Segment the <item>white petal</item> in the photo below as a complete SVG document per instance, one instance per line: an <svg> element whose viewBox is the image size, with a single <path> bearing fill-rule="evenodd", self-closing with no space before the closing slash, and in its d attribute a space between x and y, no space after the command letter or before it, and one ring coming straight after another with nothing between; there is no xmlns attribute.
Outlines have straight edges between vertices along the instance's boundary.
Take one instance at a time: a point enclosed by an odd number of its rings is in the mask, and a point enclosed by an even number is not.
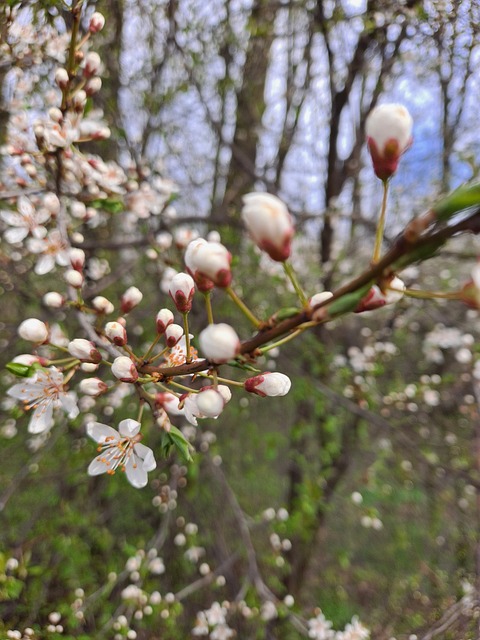
<svg viewBox="0 0 480 640"><path fill-rule="evenodd" d="M60 251L56 256L56 261L59 266L66 266L70 265L70 258L68 252L64 251Z"/></svg>
<svg viewBox="0 0 480 640"><path fill-rule="evenodd" d="M155 469L157 465L152 449L140 443L134 444L134 450L137 455L143 460L143 467L147 472L151 471Z"/></svg>
<svg viewBox="0 0 480 640"><path fill-rule="evenodd" d="M4 233L4 237L7 242L12 244L20 242L28 235L28 229L25 227L14 227L16 228L7 229Z"/></svg>
<svg viewBox="0 0 480 640"><path fill-rule="evenodd" d="M101 423L95 422L91 422L87 424L86 429L87 433L92 439L101 444L105 442L107 438L113 439L115 441L119 441L119 434L116 430L109 426Z"/></svg>
<svg viewBox="0 0 480 640"><path fill-rule="evenodd" d="M118 453L116 448L112 447L103 452L94 459L90 464L88 468L88 474L92 476L99 475L107 472L108 470L113 468L115 460L115 457Z"/></svg>
<svg viewBox="0 0 480 640"><path fill-rule="evenodd" d="M34 269L35 273L39 275L43 275L50 272L54 268L55 264L55 259L52 255L48 254L49 255L44 255L39 258Z"/></svg>
<svg viewBox="0 0 480 640"><path fill-rule="evenodd" d="M49 403L43 404L36 408L30 420L28 428L28 432L35 434L41 433L50 429L54 423L52 415L53 413L53 406L52 402L47 402Z"/></svg>
<svg viewBox="0 0 480 640"><path fill-rule="evenodd" d="M79 413L79 408L78 410L76 395L73 393L67 393L65 394L61 394L59 398L63 409L68 414L68 418L73 419L77 417Z"/></svg>
<svg viewBox="0 0 480 640"><path fill-rule="evenodd" d="M25 221L23 219L19 214L12 211L4 210L0 212L0 218L8 224L12 226L19 226L23 227L25 225Z"/></svg>
<svg viewBox="0 0 480 640"><path fill-rule="evenodd" d="M48 233L46 228L42 226L37 226L32 230L32 234L35 238L40 239L44 238L47 234Z"/></svg>
<svg viewBox="0 0 480 640"><path fill-rule="evenodd" d="M138 434L141 427L141 423L135 420L131 419L124 419L119 424L119 431L122 436L128 437L132 437Z"/></svg>
<svg viewBox="0 0 480 640"><path fill-rule="evenodd" d="M144 468L142 462L139 457L132 453L127 461L126 466L125 464L126 469L125 469L127 478L132 485L137 488L142 488L146 486L148 482L147 472Z"/></svg>
<svg viewBox="0 0 480 640"><path fill-rule="evenodd" d="M43 386L38 384L33 384L26 382L17 384L12 387L7 391L7 395L8 395L18 400L30 401L37 398L42 395Z"/></svg>
<svg viewBox="0 0 480 640"><path fill-rule="evenodd" d="M33 217L35 214L35 210L32 204L29 199L25 196L20 196L17 203L17 207L19 212L24 216L29 217Z"/></svg>

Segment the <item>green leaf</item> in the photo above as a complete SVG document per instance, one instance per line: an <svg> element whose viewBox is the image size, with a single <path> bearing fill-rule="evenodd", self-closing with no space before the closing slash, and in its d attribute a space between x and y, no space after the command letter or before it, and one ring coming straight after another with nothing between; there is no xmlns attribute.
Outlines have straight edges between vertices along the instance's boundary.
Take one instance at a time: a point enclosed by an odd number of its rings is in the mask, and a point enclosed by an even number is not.
<svg viewBox="0 0 480 640"><path fill-rule="evenodd" d="M37 366L35 369L32 365L28 365L12 362L8 362L5 366L8 371L13 374L20 377L29 377L33 375Z"/></svg>
<svg viewBox="0 0 480 640"><path fill-rule="evenodd" d="M193 448L183 435L179 429L172 425L169 432L163 432L162 437L161 446L162 452L165 457L169 456L173 447L176 447L179 453L186 462L191 462L193 459L191 452Z"/></svg>
<svg viewBox="0 0 480 640"><path fill-rule="evenodd" d="M297 308L291 307L287 307L289 308L283 308L278 311L275 315L276 319L280 321L287 319L296 315L301 311Z"/></svg>
<svg viewBox="0 0 480 640"><path fill-rule="evenodd" d="M112 214L116 214L124 211L124 205L122 201L117 199L109 198L104 199L98 199L94 200L89 203L92 207L106 211Z"/></svg>
<svg viewBox="0 0 480 640"><path fill-rule="evenodd" d="M439 202L433 208L434 211L438 220L445 221L458 212L474 206L480 207L480 183L468 186L461 186Z"/></svg>

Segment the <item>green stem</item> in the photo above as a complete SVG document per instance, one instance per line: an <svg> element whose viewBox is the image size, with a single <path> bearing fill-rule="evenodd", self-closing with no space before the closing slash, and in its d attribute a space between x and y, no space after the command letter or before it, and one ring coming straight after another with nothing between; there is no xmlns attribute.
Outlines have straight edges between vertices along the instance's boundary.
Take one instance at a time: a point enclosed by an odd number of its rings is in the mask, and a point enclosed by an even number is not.
<svg viewBox="0 0 480 640"><path fill-rule="evenodd" d="M161 334L157 334L155 338L145 354L144 355L142 359L145 361L147 360L153 349L161 338Z"/></svg>
<svg viewBox="0 0 480 640"><path fill-rule="evenodd" d="M262 353L266 353L272 349L280 346L286 343L295 338L302 333L306 329L298 329L281 339L276 342L259 349Z"/></svg>
<svg viewBox="0 0 480 640"><path fill-rule="evenodd" d="M261 323L237 295L233 289L230 286L225 288L226 293L228 294L231 299L242 312L258 330L259 326L260 328Z"/></svg>
<svg viewBox="0 0 480 640"><path fill-rule="evenodd" d="M127 345L125 343L122 348L126 351L133 360L138 363L140 360L133 352L131 348Z"/></svg>
<svg viewBox="0 0 480 640"><path fill-rule="evenodd" d="M141 422L143 414L143 412L145 404L145 399L141 398L139 402L139 410L137 420L137 422Z"/></svg>
<svg viewBox="0 0 480 640"><path fill-rule="evenodd" d="M214 323L212 306L211 301L211 291L205 291L204 294L206 308L207 314L208 324L212 324Z"/></svg>
<svg viewBox="0 0 480 640"><path fill-rule="evenodd" d="M389 183L388 179L383 181L383 193L382 202L379 220L377 226L375 241L374 250L372 258L372 264L375 264L379 261L381 253L381 248L383 239L386 215L387 202L388 196Z"/></svg>
<svg viewBox="0 0 480 640"><path fill-rule="evenodd" d="M169 386L171 385L175 387L183 390L189 393L198 393L198 390L191 388L174 381L169 381Z"/></svg>
<svg viewBox="0 0 480 640"><path fill-rule="evenodd" d="M411 289L407 289L404 291L404 295L409 297L421 299L437 299L460 300L462 295L461 292L448 292L430 291L426 291ZM393 288L389 289L393 291L397 291Z"/></svg>
<svg viewBox="0 0 480 640"><path fill-rule="evenodd" d="M285 273L294 287L296 293L304 308L307 308L309 305L308 300L299 283L292 265L287 261L283 262L283 266Z"/></svg>
<svg viewBox="0 0 480 640"><path fill-rule="evenodd" d="M186 364L190 363L192 359L190 351L190 339L189 332L188 313L183 313L183 318L184 330L186 345Z"/></svg>
<svg viewBox="0 0 480 640"><path fill-rule="evenodd" d="M228 385L236 386L244 388L244 383L224 378L217 375L217 381L221 383L224 383ZM198 375L206 379L212 379L213 381L213 376L209 375L210 374L199 373Z"/></svg>
<svg viewBox="0 0 480 640"><path fill-rule="evenodd" d="M160 352L150 359L150 363L162 356L171 349L167 346Z"/></svg>

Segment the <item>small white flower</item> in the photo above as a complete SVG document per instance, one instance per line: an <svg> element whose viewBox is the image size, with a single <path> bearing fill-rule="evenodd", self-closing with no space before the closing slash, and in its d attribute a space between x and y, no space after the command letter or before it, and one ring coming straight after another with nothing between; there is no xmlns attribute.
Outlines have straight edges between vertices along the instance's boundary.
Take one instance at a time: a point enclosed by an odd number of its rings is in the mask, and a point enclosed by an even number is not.
<svg viewBox="0 0 480 640"><path fill-rule="evenodd" d="M265 193L250 193L243 196L244 205L242 211L242 218L253 240L259 248L268 253L273 260L284 261L290 256L291 248L291 242L294 232L293 221L286 206L278 197Z"/></svg>
<svg viewBox="0 0 480 640"><path fill-rule="evenodd" d="M134 487L139 488L146 486L148 479L147 473L157 468L153 452L150 448L140 443L141 437L140 433L141 423L131 419L127 419L120 422L118 431L107 425L96 422L88 423L87 428L88 435L99 444L98 449L101 453L89 464L88 473L93 476L105 473L113 475L118 468L125 472L127 478Z"/></svg>
<svg viewBox="0 0 480 640"><path fill-rule="evenodd" d="M209 609L204 611L207 621L210 626L215 626L227 623L226 622L226 615L227 611L226 608L221 606L218 602L214 602Z"/></svg>
<svg viewBox="0 0 480 640"><path fill-rule="evenodd" d="M52 271L56 263L60 266L66 267L70 265L70 261L68 248L59 231L54 229L45 238L29 238L27 242L27 247L29 251L35 254L40 254L34 270L36 274L43 275Z"/></svg>
<svg viewBox="0 0 480 640"><path fill-rule="evenodd" d="M36 343L44 343L48 338L48 329L45 323L35 318L30 318L23 321L19 326L17 331L20 337L28 341Z"/></svg>
<svg viewBox="0 0 480 640"><path fill-rule="evenodd" d="M163 392L156 394L155 399L156 404L160 406L168 413L172 415L184 415L184 409L179 409L179 398L173 394L168 392Z"/></svg>
<svg viewBox="0 0 480 640"><path fill-rule="evenodd" d="M8 395L23 402L26 410L34 409L28 428L29 433L39 434L48 430L54 425L53 414L53 408L62 407L70 419L74 419L79 413L74 394L65 391L63 384L63 374L54 367L47 369L39 369L33 377L26 378L20 383L13 386L7 391Z"/></svg>
<svg viewBox="0 0 480 640"><path fill-rule="evenodd" d="M47 230L42 225L50 219L51 213L45 208L36 210L29 199L25 196L19 196L17 203L17 212L6 210L0 211L0 217L13 228L7 229L4 233L5 240L10 243L16 243L20 242L30 234L35 238L42 238L47 234Z"/></svg>
<svg viewBox="0 0 480 640"><path fill-rule="evenodd" d="M245 388L248 392L254 393L262 397L269 396L273 397L278 396L285 396L289 391L291 387L291 380L284 374L277 372L264 372L264 373L246 380L244 384Z"/></svg>
<svg viewBox="0 0 480 640"><path fill-rule="evenodd" d="M234 329L230 325L223 323L218 324L210 324L200 333L199 338L200 348L206 358L216 363L223 363L233 358L239 353L240 347L240 341Z"/></svg>
<svg viewBox="0 0 480 640"><path fill-rule="evenodd" d="M315 618L308 620L308 637L317 640L329 640L334 638L335 634L331 628L332 626L332 622L327 620L326 619L323 613L319 613Z"/></svg>

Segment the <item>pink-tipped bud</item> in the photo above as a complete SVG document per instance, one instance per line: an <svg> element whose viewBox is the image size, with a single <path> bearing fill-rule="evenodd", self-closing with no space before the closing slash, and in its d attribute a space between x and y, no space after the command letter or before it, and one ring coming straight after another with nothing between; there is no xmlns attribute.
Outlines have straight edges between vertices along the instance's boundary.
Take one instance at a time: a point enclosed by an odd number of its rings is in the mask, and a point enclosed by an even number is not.
<svg viewBox="0 0 480 640"><path fill-rule="evenodd" d="M207 241L202 238L198 238L191 241L187 246L184 257L184 261L188 271L192 276L199 291L206 292L214 288L215 284L212 280L200 272L197 267L197 255L202 246L206 245Z"/></svg>
<svg viewBox="0 0 480 640"><path fill-rule="evenodd" d="M169 289L169 292L176 306L177 310L181 313L187 313L191 311L193 297L195 290L195 284L193 279L188 273L177 273L172 279Z"/></svg>
<svg viewBox="0 0 480 640"><path fill-rule="evenodd" d="M405 285L401 279L395 276L390 281L383 291L381 288L376 285L372 286L366 296L360 301L355 310L355 313L359 313L374 310L382 307L386 305L393 304L399 301L404 295L405 289Z"/></svg>
<svg viewBox="0 0 480 640"><path fill-rule="evenodd" d="M66 89L68 86L69 82L69 78L67 70L63 68L58 68L55 72L55 81L57 85L62 91Z"/></svg>
<svg viewBox="0 0 480 640"><path fill-rule="evenodd" d="M471 271L471 277L462 287L460 299L471 308L476 309L480 309L480 262L477 262Z"/></svg>
<svg viewBox="0 0 480 640"><path fill-rule="evenodd" d="M82 287L84 280L83 274L81 272L74 269L67 269L64 274L64 280L71 286L78 289Z"/></svg>
<svg viewBox="0 0 480 640"><path fill-rule="evenodd" d="M139 289L133 286L125 291L121 298L121 309L123 313L127 313L141 302L143 295Z"/></svg>
<svg viewBox="0 0 480 640"><path fill-rule="evenodd" d="M128 357L124 356L120 356L115 359L112 365L112 374L118 379L124 382L128 382L133 383L138 379L138 373L136 369L135 365L132 360Z"/></svg>
<svg viewBox="0 0 480 640"><path fill-rule="evenodd" d="M101 63L101 59L98 53L94 51L87 53L85 59L84 72L84 76L87 78L97 75L100 69Z"/></svg>
<svg viewBox="0 0 480 640"><path fill-rule="evenodd" d="M165 334L167 346L171 348L175 346L180 340L184 334L184 330L180 325L176 324L171 324L165 329Z"/></svg>
<svg viewBox="0 0 480 640"><path fill-rule="evenodd" d="M291 243L294 232L292 219L285 204L278 197L265 193L248 193L243 198L244 205L242 211L242 218L253 240L261 250L265 251L275 261L283 262L289 258L291 251Z"/></svg>
<svg viewBox="0 0 480 640"><path fill-rule="evenodd" d="M82 271L85 263L85 254L83 250L79 248L71 248L69 255L72 268L78 271Z"/></svg>
<svg viewBox="0 0 480 640"><path fill-rule="evenodd" d="M99 313L108 315L114 312L114 305L106 298L102 296L96 296L92 301L92 307Z"/></svg>
<svg viewBox="0 0 480 640"><path fill-rule="evenodd" d="M168 308L162 308L158 313L156 317L156 328L158 334L163 334L166 330L166 328L174 322L174 314Z"/></svg>
<svg viewBox="0 0 480 640"><path fill-rule="evenodd" d="M98 12L94 12L91 17L89 25L89 33L96 33L100 31L104 28L105 22L105 18L102 13Z"/></svg>
<svg viewBox="0 0 480 640"><path fill-rule="evenodd" d="M247 379L244 384L246 391L256 394L262 397L271 396L269 397L285 396L289 391L291 387L291 381L288 376L278 372L264 372L263 374Z"/></svg>
<svg viewBox="0 0 480 640"><path fill-rule="evenodd" d="M18 331L19 336L25 340L35 343L44 343L48 340L49 332L46 324L43 322L35 318L30 318L23 321L19 326L17 331Z"/></svg>
<svg viewBox="0 0 480 640"><path fill-rule="evenodd" d="M95 94L99 92L102 87L102 82L101 78L97 77L93 77L88 80L84 87L85 92L88 97L90 97Z"/></svg>
<svg viewBox="0 0 480 640"><path fill-rule="evenodd" d="M60 209L60 201L58 197L55 193L49 192L43 198L43 205L50 214L55 216L59 213Z"/></svg>
<svg viewBox="0 0 480 640"><path fill-rule="evenodd" d="M208 242L203 239L198 239L189 244L185 253L185 263L189 272L192 274L196 282L200 281L201 285L204 281L208 286L212 281L216 286L224 288L230 285L232 278L230 267L232 257L229 251L219 242Z"/></svg>
<svg viewBox="0 0 480 640"><path fill-rule="evenodd" d="M117 346L124 346L127 342L127 334L125 329L123 325L118 322L110 322L105 325L105 334L107 338Z"/></svg>
<svg viewBox="0 0 480 640"><path fill-rule="evenodd" d="M413 120L407 109L401 104L384 104L374 108L367 118L365 128L368 146L372 159L374 171L378 178L382 180L387 180L396 172L401 155L408 149L412 142L412 134Z"/></svg>
<svg viewBox="0 0 480 640"><path fill-rule="evenodd" d="M70 341L67 348L70 354L74 357L84 362L98 363L103 359L100 353L92 342L85 339L75 339Z"/></svg>
<svg viewBox="0 0 480 640"><path fill-rule="evenodd" d="M196 405L202 417L214 418L218 417L223 410L225 404L222 395L216 390L212 388L200 391L196 396Z"/></svg>
<svg viewBox="0 0 480 640"><path fill-rule="evenodd" d="M223 363L234 358L239 353L240 347L240 341L234 329L230 325L223 323L218 324L211 324L199 334L199 339L200 349L205 357L209 360L215 363Z"/></svg>
<svg viewBox="0 0 480 640"><path fill-rule="evenodd" d="M107 385L103 381L98 378L89 378L81 381L79 385L79 391L87 395L95 397L100 395L108 390Z"/></svg>
<svg viewBox="0 0 480 640"><path fill-rule="evenodd" d="M45 305L51 308L61 308L65 302L65 298L61 294L57 292L48 292L43 296L42 300Z"/></svg>

